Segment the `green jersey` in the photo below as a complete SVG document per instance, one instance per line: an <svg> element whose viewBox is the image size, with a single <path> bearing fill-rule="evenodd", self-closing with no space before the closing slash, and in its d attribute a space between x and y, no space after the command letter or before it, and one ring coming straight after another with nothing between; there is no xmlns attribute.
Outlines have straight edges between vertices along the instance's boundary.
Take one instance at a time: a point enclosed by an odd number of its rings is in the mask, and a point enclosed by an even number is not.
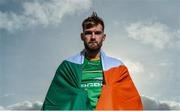
<svg viewBox="0 0 180 111"><path fill-rule="evenodd" d="M82 78L81 87L81 88L85 90L86 92L87 90L88 96L88 97L90 100L91 105L94 110L98 101L98 99L101 93L102 85L103 81L102 70L102 65L100 60L88 60L86 57L83 64Z"/></svg>

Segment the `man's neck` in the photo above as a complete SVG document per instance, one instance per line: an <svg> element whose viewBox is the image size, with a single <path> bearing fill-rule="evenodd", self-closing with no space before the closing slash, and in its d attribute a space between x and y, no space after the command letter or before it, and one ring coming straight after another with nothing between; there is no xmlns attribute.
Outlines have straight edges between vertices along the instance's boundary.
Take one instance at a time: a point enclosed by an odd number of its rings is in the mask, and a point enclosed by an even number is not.
<svg viewBox="0 0 180 111"><path fill-rule="evenodd" d="M99 60L100 58L100 52L90 52L86 51L85 55L86 53L86 58L88 58L90 60Z"/></svg>

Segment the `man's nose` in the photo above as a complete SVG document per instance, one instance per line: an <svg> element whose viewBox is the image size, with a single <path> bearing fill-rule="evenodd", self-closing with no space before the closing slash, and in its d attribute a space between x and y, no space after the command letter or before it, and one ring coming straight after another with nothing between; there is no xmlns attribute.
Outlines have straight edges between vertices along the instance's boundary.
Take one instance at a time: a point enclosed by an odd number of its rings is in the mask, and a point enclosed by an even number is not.
<svg viewBox="0 0 180 111"><path fill-rule="evenodd" d="M95 35L96 36L94 32L92 32L91 37L93 39L95 39Z"/></svg>

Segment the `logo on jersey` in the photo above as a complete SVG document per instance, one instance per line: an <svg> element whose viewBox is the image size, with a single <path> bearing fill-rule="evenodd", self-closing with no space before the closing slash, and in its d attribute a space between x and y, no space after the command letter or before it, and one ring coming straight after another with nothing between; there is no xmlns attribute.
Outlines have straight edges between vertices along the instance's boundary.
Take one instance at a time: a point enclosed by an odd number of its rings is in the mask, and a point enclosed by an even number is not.
<svg viewBox="0 0 180 111"><path fill-rule="evenodd" d="M90 88L95 87L101 87L102 86L102 82L98 82L92 83L93 82L89 83L82 83L81 86L83 88L87 88L92 87Z"/></svg>

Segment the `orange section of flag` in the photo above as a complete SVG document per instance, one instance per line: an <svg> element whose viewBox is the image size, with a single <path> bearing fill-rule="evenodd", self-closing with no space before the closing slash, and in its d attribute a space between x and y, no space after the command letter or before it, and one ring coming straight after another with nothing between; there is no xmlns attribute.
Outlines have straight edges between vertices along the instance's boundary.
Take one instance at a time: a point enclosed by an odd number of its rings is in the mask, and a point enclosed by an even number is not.
<svg viewBox="0 0 180 111"><path fill-rule="evenodd" d="M104 75L106 84L102 87L102 93L97 104L96 109L97 110L142 110L143 108L143 107L140 96L129 74L128 70L125 66L121 65L119 67L115 67L110 69L106 71L104 71Z"/></svg>

